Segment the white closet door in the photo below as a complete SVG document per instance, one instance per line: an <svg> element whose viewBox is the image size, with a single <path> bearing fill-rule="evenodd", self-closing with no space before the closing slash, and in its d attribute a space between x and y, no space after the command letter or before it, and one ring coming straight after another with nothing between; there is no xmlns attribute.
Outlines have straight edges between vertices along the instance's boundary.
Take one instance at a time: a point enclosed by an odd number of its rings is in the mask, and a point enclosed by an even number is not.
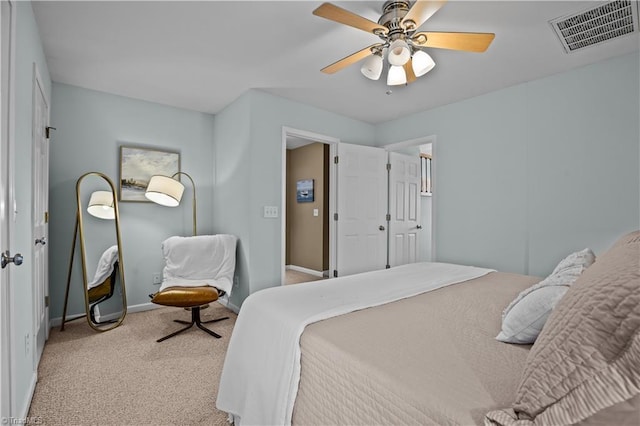
<svg viewBox="0 0 640 426"><path fill-rule="evenodd" d="M387 242L386 222L387 202L387 175L386 166L387 152L379 148L341 143L338 146L337 183L337 269L337 275L342 276L362 272L386 268Z"/></svg>
<svg viewBox="0 0 640 426"><path fill-rule="evenodd" d="M419 252L420 213L420 157L390 152L389 161L391 168L389 174L389 210L390 214L389 229L389 263L391 267L405 264L414 263L418 260Z"/></svg>

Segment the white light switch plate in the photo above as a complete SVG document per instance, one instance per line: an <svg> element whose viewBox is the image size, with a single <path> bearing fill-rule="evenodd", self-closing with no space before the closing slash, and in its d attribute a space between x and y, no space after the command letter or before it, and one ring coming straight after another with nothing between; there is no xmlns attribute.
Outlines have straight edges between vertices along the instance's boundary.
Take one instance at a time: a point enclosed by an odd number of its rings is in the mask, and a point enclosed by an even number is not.
<svg viewBox="0 0 640 426"><path fill-rule="evenodd" d="M278 216L278 207L276 206L264 206L264 212L263 217L266 218L277 218Z"/></svg>
<svg viewBox="0 0 640 426"><path fill-rule="evenodd" d="M315 208L314 210L313 208L313 216L315 217L319 216L319 209Z"/></svg>

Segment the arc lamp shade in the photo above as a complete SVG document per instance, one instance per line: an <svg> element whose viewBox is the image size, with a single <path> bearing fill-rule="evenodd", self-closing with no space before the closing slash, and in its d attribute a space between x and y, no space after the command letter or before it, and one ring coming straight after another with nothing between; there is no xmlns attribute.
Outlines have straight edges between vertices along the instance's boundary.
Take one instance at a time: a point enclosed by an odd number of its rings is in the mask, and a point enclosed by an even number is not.
<svg viewBox="0 0 640 426"><path fill-rule="evenodd" d="M167 176L159 175L153 175L150 180L145 193L146 198L160 205L171 207L175 207L179 205L185 188L183 184L177 180Z"/></svg>

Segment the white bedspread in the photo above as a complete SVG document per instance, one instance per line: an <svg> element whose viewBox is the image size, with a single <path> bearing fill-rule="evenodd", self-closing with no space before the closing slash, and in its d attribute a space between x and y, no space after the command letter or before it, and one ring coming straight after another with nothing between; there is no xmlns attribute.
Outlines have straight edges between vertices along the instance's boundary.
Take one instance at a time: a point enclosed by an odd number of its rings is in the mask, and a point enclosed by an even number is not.
<svg viewBox="0 0 640 426"><path fill-rule="evenodd" d="M416 263L379 271L363 273L324 281L270 288L254 293L245 300L233 331L222 372L216 407L234 416L235 425L290 425L300 376L300 337L306 325L328 318L406 298L449 285L480 277L494 270L442 263Z"/></svg>

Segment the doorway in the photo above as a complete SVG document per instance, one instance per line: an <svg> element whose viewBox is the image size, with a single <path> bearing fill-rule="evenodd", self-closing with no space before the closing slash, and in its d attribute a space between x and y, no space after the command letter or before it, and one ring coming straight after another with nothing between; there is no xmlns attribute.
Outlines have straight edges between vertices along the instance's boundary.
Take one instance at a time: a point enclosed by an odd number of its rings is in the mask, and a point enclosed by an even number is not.
<svg viewBox="0 0 640 426"><path fill-rule="evenodd" d="M398 153L408 155L419 159L421 166L428 164L429 167L421 171L421 191L419 203L420 215L420 223L419 242L420 252L417 257L417 261L436 261L436 236L434 231L435 225L435 208L437 197L437 190L431 191L435 184L436 157L436 136L432 135L424 137L387 145L381 147L391 153ZM428 157L428 162L421 160Z"/></svg>
<svg viewBox="0 0 640 426"><path fill-rule="evenodd" d="M291 284L328 278L335 262L335 248L333 234L335 227L329 213L334 210L335 177L330 166L337 139L292 128L283 128L282 227L282 284Z"/></svg>

